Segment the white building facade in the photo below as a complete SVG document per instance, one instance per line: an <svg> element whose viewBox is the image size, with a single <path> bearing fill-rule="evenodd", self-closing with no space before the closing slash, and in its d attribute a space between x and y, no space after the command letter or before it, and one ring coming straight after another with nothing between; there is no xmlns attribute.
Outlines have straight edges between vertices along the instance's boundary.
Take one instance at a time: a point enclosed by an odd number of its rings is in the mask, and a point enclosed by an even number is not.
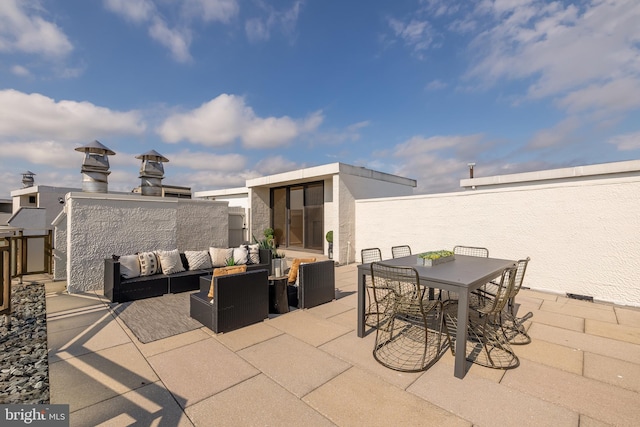
<svg viewBox="0 0 640 427"><path fill-rule="evenodd" d="M243 206L247 211L249 235L261 239L265 228L273 228L276 242L281 249L289 248L328 254L327 231L333 231L333 259L339 263L347 263L355 260L355 200L368 198L411 195L417 184L415 180L342 163L334 163L325 165L303 169L247 180L246 187L226 190L195 192L193 197L228 201L230 206Z"/></svg>

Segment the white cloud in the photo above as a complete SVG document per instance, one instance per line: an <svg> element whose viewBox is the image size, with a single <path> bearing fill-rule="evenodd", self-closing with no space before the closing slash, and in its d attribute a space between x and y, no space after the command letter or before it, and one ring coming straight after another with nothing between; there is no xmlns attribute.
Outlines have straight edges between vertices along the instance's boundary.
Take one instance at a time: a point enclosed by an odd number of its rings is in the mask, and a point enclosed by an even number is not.
<svg viewBox="0 0 640 427"><path fill-rule="evenodd" d="M447 83L445 83L438 79L437 79L430 82L426 85L426 90L431 91L441 90L446 88L448 86Z"/></svg>
<svg viewBox="0 0 640 427"><path fill-rule="evenodd" d="M238 14L239 10L238 0L184 0L183 10L187 16L197 17L206 22L218 21L225 23L229 22L234 17Z"/></svg>
<svg viewBox="0 0 640 427"><path fill-rule="evenodd" d="M75 146L54 141L7 142L0 142L0 151L5 158L19 159L26 160L34 164L41 165L52 166L63 169L78 166L78 171L82 162L82 154L74 151Z"/></svg>
<svg viewBox="0 0 640 427"><path fill-rule="evenodd" d="M388 18L388 24L393 31L396 37L402 40L406 46L413 50L413 51L418 57L422 57L423 52L429 49L434 44L435 32L433 28L429 22L425 20L420 20L412 19L404 22L394 18Z"/></svg>
<svg viewBox="0 0 640 427"><path fill-rule="evenodd" d="M64 33L56 24L48 21L37 14L40 5L29 2L12 0L2 0L0 4L0 51L9 52L17 51L32 54L42 54L49 57L65 56L73 50L73 46Z"/></svg>
<svg viewBox="0 0 640 427"><path fill-rule="evenodd" d="M248 19L245 24L245 31L248 39L252 42L266 41L270 39L272 31L276 29L280 30L285 36L292 37L294 33L303 3L303 1L295 1L291 8L280 11L275 10L271 5L263 2L257 3L261 8L265 10L267 16Z"/></svg>
<svg viewBox="0 0 640 427"><path fill-rule="evenodd" d="M468 162L477 162L480 166L480 170L486 173L498 169L489 166L489 161L479 161L489 142L485 141L484 136L479 134L471 135L437 135L429 137L415 136L402 143L382 152L373 153L380 160L376 163L370 163L380 170L386 170L398 175L416 179L418 183L415 193L430 193L460 190L459 180L468 177ZM500 162L493 160L496 164Z"/></svg>
<svg viewBox="0 0 640 427"><path fill-rule="evenodd" d="M627 151L640 150L640 132L634 132L636 133L631 133L619 135L610 138L607 142L611 144L616 146L617 150L622 151Z"/></svg>
<svg viewBox="0 0 640 427"><path fill-rule="evenodd" d="M476 54L475 63L467 75L469 79L482 79L488 86L502 79L525 80L530 82L525 96L534 99L559 96L557 104L570 112L600 109L602 113L619 111L638 107L638 85L640 75L640 2L624 0L594 1L580 6L536 0L523 1L508 1L484 2L476 11L477 22L487 22L469 48ZM625 96L624 88L632 88Z"/></svg>
<svg viewBox="0 0 640 427"><path fill-rule="evenodd" d="M529 148L537 149L555 146L568 145L576 139L572 134L581 125L581 121L576 116L571 116L556 124L553 128L540 130L535 133L528 145Z"/></svg>
<svg viewBox="0 0 640 427"><path fill-rule="evenodd" d="M599 115L605 115L611 112L622 112L631 110L640 107L640 74L638 78L627 77L600 84L593 84L572 92L558 101L558 105L565 108L570 113L577 113L585 111L593 111Z"/></svg>
<svg viewBox="0 0 640 427"><path fill-rule="evenodd" d="M164 140L171 143L187 140L191 142L211 146L220 146L232 143L237 139L241 140L244 146L254 148L268 148L284 145L304 133L314 131L321 123L323 119L322 114L317 112L302 120L295 120L286 116L278 118L272 117L263 118L257 117L252 108L246 105L243 98L227 94L223 94L189 112L176 114L169 117L161 124L157 131Z"/></svg>
<svg viewBox="0 0 640 427"><path fill-rule="evenodd" d="M27 77L31 75L31 72L26 67L19 65L15 65L11 67L11 71L14 75L22 77Z"/></svg>
<svg viewBox="0 0 640 427"><path fill-rule="evenodd" d="M304 167L307 165L294 162L286 159L282 155L277 155L264 158L255 164L255 169L259 176L271 175L279 173L286 172L299 169Z"/></svg>
<svg viewBox="0 0 640 427"><path fill-rule="evenodd" d="M154 17L148 31L151 38L155 40L170 50L174 59L179 62L188 62L192 59L189 50L191 39L190 33L186 30L170 29L164 21L158 17Z"/></svg>
<svg viewBox="0 0 640 427"><path fill-rule="evenodd" d="M476 134L474 135L435 136L426 138L421 136L414 136L405 142L400 144L395 147L394 152L396 157L404 157L408 159L415 159L412 161L419 161L419 157L423 156L435 151L439 151L445 149L451 149L455 148L458 152L470 146L481 144L482 139L482 135Z"/></svg>
<svg viewBox="0 0 640 427"><path fill-rule="evenodd" d="M161 45L169 49L173 58L178 62L185 63L191 61L190 47L192 40L192 30L190 26L194 20L201 20L206 23L213 22L229 23L231 19L238 14L239 9L238 0L181 0L177 2L171 2L147 0L104 0L104 6L108 10L135 24L147 26L149 36ZM173 26L169 21L175 21Z"/></svg>
<svg viewBox="0 0 640 427"><path fill-rule="evenodd" d="M79 102L68 100L58 101L40 94L27 94L10 89L0 91L0 136L21 140L28 139L45 139L77 141L88 141L108 135L127 134L141 134L145 129L145 125L137 111L120 112L97 106L88 102Z"/></svg>
<svg viewBox="0 0 640 427"><path fill-rule="evenodd" d="M138 23L142 23L147 21L157 14L157 11L155 6L151 0L104 0L104 4L107 9L122 16L131 21Z"/></svg>
<svg viewBox="0 0 640 427"><path fill-rule="evenodd" d="M188 150L183 150L167 156L172 166L189 168L199 170L233 171L243 170L246 166L247 159L243 155L234 153L226 154L217 154L205 152L195 152Z"/></svg>

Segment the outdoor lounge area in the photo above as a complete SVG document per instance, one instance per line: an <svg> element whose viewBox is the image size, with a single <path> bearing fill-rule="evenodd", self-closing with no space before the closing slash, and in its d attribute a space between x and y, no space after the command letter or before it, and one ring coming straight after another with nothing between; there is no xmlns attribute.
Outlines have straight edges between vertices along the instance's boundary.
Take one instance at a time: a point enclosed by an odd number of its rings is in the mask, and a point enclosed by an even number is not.
<svg viewBox="0 0 640 427"><path fill-rule="evenodd" d="M219 335L202 326L181 334L142 344L113 311L109 302L98 292L67 294L63 282L46 282L50 386L50 402L70 404L71 425L183 425L187 426L234 425L515 425L593 426L637 424L640 411L640 309L577 300L522 288L516 299L517 313L533 313L525 324L532 343L514 349L521 363L514 369L498 371L467 362L463 379L454 377L454 358L448 350L425 371L411 373L399 372L380 365L372 355L376 333L367 326L363 338L358 337L358 262L335 267L336 300L308 309L295 309L283 314L272 314L264 321Z"/></svg>

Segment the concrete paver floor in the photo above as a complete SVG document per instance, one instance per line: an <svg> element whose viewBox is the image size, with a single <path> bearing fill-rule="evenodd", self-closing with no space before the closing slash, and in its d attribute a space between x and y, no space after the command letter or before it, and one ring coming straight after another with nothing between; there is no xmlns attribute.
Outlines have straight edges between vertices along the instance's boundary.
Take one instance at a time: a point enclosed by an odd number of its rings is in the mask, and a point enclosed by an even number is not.
<svg viewBox="0 0 640 427"><path fill-rule="evenodd" d="M47 282L47 315L51 403L69 404L71 426L124 425L210 426L215 425L303 425L307 426L472 425L552 425L556 426L637 425L640 418L640 309L580 301L523 289L517 299L521 311L534 313L528 324L532 344L514 347L521 360L520 366L509 371L494 370L471 364L464 379L453 377L453 358L448 350L429 370L421 373L400 373L383 367L372 358L374 333L361 338L356 337L357 272L355 264L336 267L337 300L309 310L296 310L229 333L215 335L207 327L143 345L110 310L102 295L68 295L62 282Z"/></svg>

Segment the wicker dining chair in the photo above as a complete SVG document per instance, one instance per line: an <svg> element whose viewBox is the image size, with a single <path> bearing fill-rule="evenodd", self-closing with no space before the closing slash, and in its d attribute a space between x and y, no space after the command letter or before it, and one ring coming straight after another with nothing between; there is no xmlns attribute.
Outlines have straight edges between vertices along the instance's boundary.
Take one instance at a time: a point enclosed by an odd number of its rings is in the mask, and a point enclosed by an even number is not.
<svg viewBox="0 0 640 427"><path fill-rule="evenodd" d="M466 357L468 361L487 367L499 369L510 369L519 366L519 360L509 342L509 336L503 321L504 310L512 293L515 282L517 267L514 266L504 270L499 280L495 282L494 290L495 294L493 298L483 298L471 299L468 323L468 331ZM446 305L446 319L455 328L458 320L456 316L458 301L448 301Z"/></svg>
<svg viewBox="0 0 640 427"><path fill-rule="evenodd" d="M488 248L471 246L455 245L453 249L454 254L459 255L482 257L489 258L489 252ZM439 299L442 299L444 292L446 292L447 299L451 299L451 295L448 291L441 291Z"/></svg>
<svg viewBox="0 0 640 427"><path fill-rule="evenodd" d="M525 259L522 259L517 262L517 269L515 275L515 282L508 298L507 304L502 314L504 327L510 344L515 345L522 345L530 343L531 339L524 325L525 320L531 317L531 312L521 317L516 316L515 298L521 289L523 281L530 258L530 256ZM485 289L477 294L481 298L495 298L495 288L498 284L494 281L487 284Z"/></svg>
<svg viewBox="0 0 640 427"><path fill-rule="evenodd" d="M365 306L365 325L372 327L376 327L377 323L375 318L376 310L375 302L371 294L371 284L367 284L365 280L366 297ZM367 248L361 250L361 260L363 264L369 264L374 262L378 262L382 260L381 250L378 248Z"/></svg>
<svg viewBox="0 0 640 427"><path fill-rule="evenodd" d="M442 336L443 322L442 301L427 299L428 288L421 285L417 271L412 267L402 267L386 265L375 261L371 266L373 295L376 306L376 336L373 357L382 365L395 370L407 372L416 372L425 370L435 362L442 353ZM448 344L452 345L446 328L445 328Z"/></svg>
<svg viewBox="0 0 640 427"><path fill-rule="evenodd" d="M489 252L487 248L481 247L468 246L456 245L453 250L454 254L470 256L483 257L489 257Z"/></svg>
<svg viewBox="0 0 640 427"><path fill-rule="evenodd" d="M399 246L394 246L391 248L392 256L393 258L397 258L406 256L410 256L412 254L411 249L409 245L401 245Z"/></svg>

